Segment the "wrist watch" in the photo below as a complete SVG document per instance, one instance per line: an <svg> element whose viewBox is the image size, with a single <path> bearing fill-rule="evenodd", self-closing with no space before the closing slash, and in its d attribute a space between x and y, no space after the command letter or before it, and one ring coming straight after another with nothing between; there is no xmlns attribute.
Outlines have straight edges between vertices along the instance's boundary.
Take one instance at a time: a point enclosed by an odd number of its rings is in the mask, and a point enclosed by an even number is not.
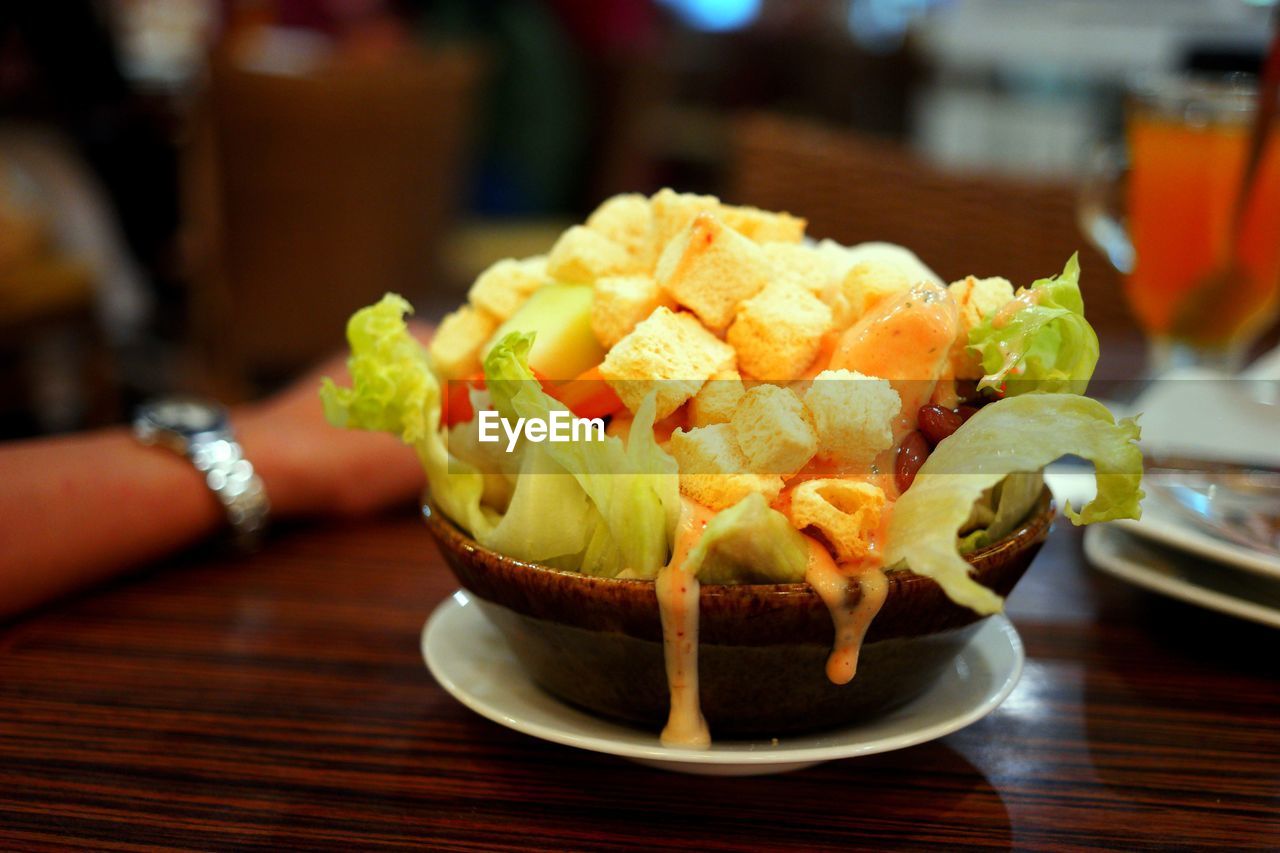
<svg viewBox="0 0 1280 853"><path fill-rule="evenodd" d="M170 396L147 402L139 408L133 422L134 435L143 444L165 447L187 458L205 477L206 483L227 513L233 544L247 550L256 545L267 524L270 506L262 480L244 454L232 431L226 409L211 401L189 396Z"/></svg>

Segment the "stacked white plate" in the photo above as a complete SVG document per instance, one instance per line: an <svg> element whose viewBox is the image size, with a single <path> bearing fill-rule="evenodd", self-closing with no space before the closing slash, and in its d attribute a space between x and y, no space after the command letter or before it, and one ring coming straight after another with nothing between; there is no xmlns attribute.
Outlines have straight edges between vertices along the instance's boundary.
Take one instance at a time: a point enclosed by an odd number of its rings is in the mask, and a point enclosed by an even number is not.
<svg viewBox="0 0 1280 853"><path fill-rule="evenodd" d="M1142 519L1094 526L1085 532L1085 555L1094 567L1138 586L1203 607L1280 628L1280 551L1233 541L1214 533L1210 526L1198 523L1193 513L1175 503L1158 482L1176 483L1177 474L1148 472ZM1117 415L1141 413L1143 451L1150 456L1177 456L1280 467L1280 405L1275 398L1280 385L1280 356L1279 352L1238 378L1202 371L1186 371L1155 381L1128 411L1112 406ZM1076 506L1093 496L1092 470L1068 465L1051 466L1046 478L1060 503L1067 498Z"/></svg>
<svg viewBox="0 0 1280 853"><path fill-rule="evenodd" d="M1092 565L1107 573L1148 590L1206 608L1275 627L1280 629L1280 557L1218 538L1193 526L1183 515L1156 492L1149 490L1141 521L1122 521L1090 528L1084 538L1085 555Z"/></svg>

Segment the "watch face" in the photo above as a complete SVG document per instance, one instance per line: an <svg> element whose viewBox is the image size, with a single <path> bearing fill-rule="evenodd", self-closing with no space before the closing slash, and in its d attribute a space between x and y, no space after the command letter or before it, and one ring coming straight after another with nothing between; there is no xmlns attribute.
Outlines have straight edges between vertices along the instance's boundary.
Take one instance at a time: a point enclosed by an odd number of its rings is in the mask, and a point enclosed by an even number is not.
<svg viewBox="0 0 1280 853"><path fill-rule="evenodd" d="M222 426L225 415L220 407L193 399L181 398L169 398L153 404L148 416L161 427L182 433L193 434L209 431Z"/></svg>

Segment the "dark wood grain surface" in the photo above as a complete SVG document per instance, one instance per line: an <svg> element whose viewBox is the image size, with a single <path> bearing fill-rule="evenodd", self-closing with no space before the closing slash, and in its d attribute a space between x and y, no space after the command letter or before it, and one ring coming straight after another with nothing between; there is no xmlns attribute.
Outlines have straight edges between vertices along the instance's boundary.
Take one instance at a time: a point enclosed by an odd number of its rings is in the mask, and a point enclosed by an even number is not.
<svg viewBox="0 0 1280 853"><path fill-rule="evenodd" d="M1086 568L1077 533L1061 523L1008 608L1027 645L1028 663L1018 689L994 715L941 741L874 757L836 762L784 776L722 779L676 775L522 736L480 718L452 700L427 674L417 650L421 624L454 585L417 518L407 514L366 523L284 531L252 559L195 553L0 628L0 849L53 848L129 849L159 845L197 848L423 847L472 850L543 849L1059 848L1280 847L1280 634L1155 598Z"/></svg>

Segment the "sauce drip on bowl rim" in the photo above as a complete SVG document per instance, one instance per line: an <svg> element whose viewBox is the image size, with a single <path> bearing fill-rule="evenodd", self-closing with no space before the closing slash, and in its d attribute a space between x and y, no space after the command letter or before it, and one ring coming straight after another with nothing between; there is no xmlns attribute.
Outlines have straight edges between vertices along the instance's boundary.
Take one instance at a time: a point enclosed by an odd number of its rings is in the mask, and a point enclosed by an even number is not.
<svg viewBox="0 0 1280 853"><path fill-rule="evenodd" d="M710 730L700 708L698 654L700 583L685 567L687 555L698 543L715 511L682 497L680 517L671 560L657 575L655 588L663 630L664 658L670 694L669 717L659 739L664 746L697 749L710 748ZM854 679L865 634L887 598L888 582L877 552L861 562L836 563L824 544L807 536L810 549L805 579L826 604L835 626L835 641L825 669L832 684L845 685Z"/></svg>
<svg viewBox="0 0 1280 853"><path fill-rule="evenodd" d="M706 749L710 744L710 732L700 706L698 668L698 642L700 585L696 577L685 570L686 557L700 539L713 513L710 509L682 498L680 517L671 560L659 573L655 585L663 630L664 654L670 697L669 719L659 738L664 746Z"/></svg>
<svg viewBox="0 0 1280 853"><path fill-rule="evenodd" d="M855 676L862 644L869 626L884 604L888 588L887 578L878 563L837 565L824 545L810 538L810 553L805 579L824 601L831 614L835 630L835 643L826 668L827 678L835 685L848 684Z"/></svg>

